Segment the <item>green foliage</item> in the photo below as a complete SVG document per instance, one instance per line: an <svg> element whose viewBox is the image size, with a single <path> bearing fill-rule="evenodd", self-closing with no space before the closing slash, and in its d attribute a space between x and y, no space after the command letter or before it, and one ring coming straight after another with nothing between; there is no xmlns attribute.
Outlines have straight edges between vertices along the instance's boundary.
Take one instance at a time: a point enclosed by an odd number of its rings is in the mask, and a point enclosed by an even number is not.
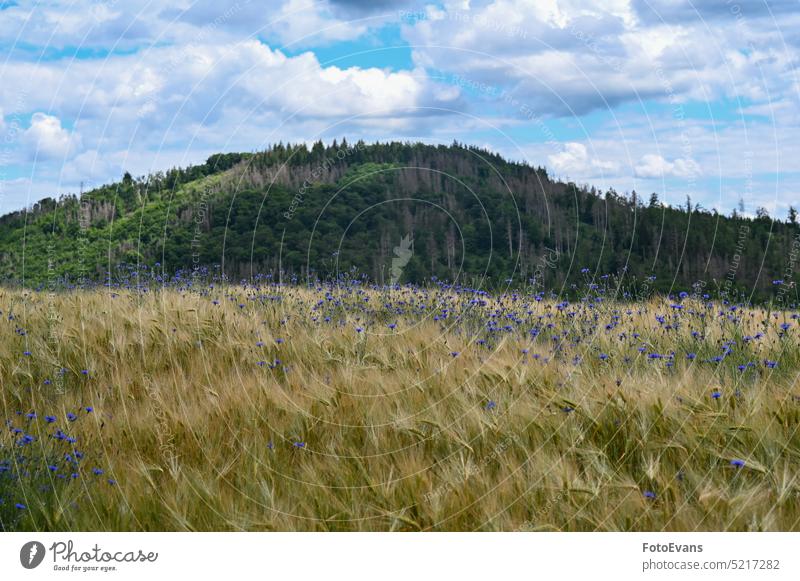
<svg viewBox="0 0 800 581"><path fill-rule="evenodd" d="M707 292L720 291L738 299L767 300L775 295L774 279L791 278L800 232L794 213L786 223L772 220L763 211L753 220L738 214L727 217L686 204L677 209L663 204L656 196L626 195L551 180L544 169L506 161L491 152L472 147L393 143L370 145L344 142L326 147L319 142L312 147L279 144L257 154L230 153L212 155L204 164L138 178L128 174L118 183L102 186L78 198L44 199L28 210L0 217L0 281L45 284L60 277L101 279L121 261L159 262L165 271L220 264L232 278L281 269L291 275L324 277L357 270L375 281L386 282L395 256L393 250L404 236L412 236L414 256L403 269L403 281L420 282L431 277L462 281L482 280L483 285L524 284L535 276L537 283L567 291L586 277L579 271L620 276L621 291L652 293L686 290L696 283Z"/></svg>

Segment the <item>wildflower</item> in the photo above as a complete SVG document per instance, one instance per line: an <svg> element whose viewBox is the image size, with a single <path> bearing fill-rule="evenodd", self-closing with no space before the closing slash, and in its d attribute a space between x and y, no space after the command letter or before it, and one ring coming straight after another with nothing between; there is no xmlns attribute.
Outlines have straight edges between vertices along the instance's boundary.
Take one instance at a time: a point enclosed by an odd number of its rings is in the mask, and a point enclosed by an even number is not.
<svg viewBox="0 0 800 581"><path fill-rule="evenodd" d="M777 361L765 360L764 363L767 368L773 369L777 367L778 363Z"/></svg>
<svg viewBox="0 0 800 581"><path fill-rule="evenodd" d="M98 468L93 468L92 472L94 473L92 474L98 475L98 476L103 474L104 472L102 469Z"/></svg>
<svg viewBox="0 0 800 581"><path fill-rule="evenodd" d="M116 480L112 479L108 479L107 481L109 485L116 485Z"/></svg>
<svg viewBox="0 0 800 581"><path fill-rule="evenodd" d="M66 415L68 421L72 422L76 420L77 418L77 417L74 413L70 412L69 411Z"/></svg>
<svg viewBox="0 0 800 581"><path fill-rule="evenodd" d="M692 352L686 355L686 357L688 360L692 360L696 359L696 354Z"/></svg>
<svg viewBox="0 0 800 581"><path fill-rule="evenodd" d="M293 446L299 448L303 448L306 446L305 442L301 442L299 441L293 443Z"/></svg>
<svg viewBox="0 0 800 581"><path fill-rule="evenodd" d="M25 504L20 503L16 503L15 506L16 508L20 510L24 510L27 508Z"/></svg>
<svg viewBox="0 0 800 581"><path fill-rule="evenodd" d="M609 357L607 354L603 353L602 352L599 356L600 360L604 361L608 359Z"/></svg>
<svg viewBox="0 0 800 581"><path fill-rule="evenodd" d="M644 490L643 496L648 499L654 499L656 498L656 494L653 491L647 490L645 492Z"/></svg>
<svg viewBox="0 0 800 581"><path fill-rule="evenodd" d="M284 339L280 338L279 338L274 341L278 344L280 344L284 343Z"/></svg>
<svg viewBox="0 0 800 581"><path fill-rule="evenodd" d="M23 354L25 356L31 356L31 352L29 351L24 351Z"/></svg>
<svg viewBox="0 0 800 581"><path fill-rule="evenodd" d="M495 401L491 400L490 400L486 403L485 408L487 410L491 410L495 409L497 405Z"/></svg>
<svg viewBox="0 0 800 581"><path fill-rule="evenodd" d="M56 417L48 415L46 415L45 418L44 418L47 423L53 423L56 421Z"/></svg>
<svg viewBox="0 0 800 581"><path fill-rule="evenodd" d="M454 351L450 353L451 357L456 358L454 357L458 357L459 353L460 352Z"/></svg>
<svg viewBox="0 0 800 581"><path fill-rule="evenodd" d="M713 390L711 396L713 399L717 399L721 398L722 394L717 390Z"/></svg>
<svg viewBox="0 0 800 581"><path fill-rule="evenodd" d="M87 413L89 413L93 412L93 407L89 406L84 408Z"/></svg>
<svg viewBox="0 0 800 581"><path fill-rule="evenodd" d="M745 466L745 461L740 459L732 459L729 464L737 468L741 468Z"/></svg>

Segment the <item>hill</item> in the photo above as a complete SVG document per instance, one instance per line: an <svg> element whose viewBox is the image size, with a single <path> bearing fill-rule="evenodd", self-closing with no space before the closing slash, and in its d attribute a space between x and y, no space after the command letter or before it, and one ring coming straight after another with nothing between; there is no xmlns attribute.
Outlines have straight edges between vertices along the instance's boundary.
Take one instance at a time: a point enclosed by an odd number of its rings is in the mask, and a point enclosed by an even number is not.
<svg viewBox="0 0 800 581"><path fill-rule="evenodd" d="M145 265L155 278L188 271L218 272L239 280L269 273L295 279L360 276L378 283L423 282L432 278L483 287L532 283L565 294L588 282L640 296L658 292L722 293L736 299L777 299L796 303L796 289L790 283L800 244L800 229L796 223L774 221L764 214L758 217L726 216L691 205L681 208L663 206L654 194L645 201L635 192L625 195L552 179L544 168L508 161L489 151L460 145L434 146L417 143L349 144L345 141L325 147L320 141L312 147L279 144L261 153L214 154L205 164L135 178L127 173L122 180L76 196L42 200L30 209L0 217L0 281L31 286L83 278L100 281L118 276L120 264Z"/></svg>

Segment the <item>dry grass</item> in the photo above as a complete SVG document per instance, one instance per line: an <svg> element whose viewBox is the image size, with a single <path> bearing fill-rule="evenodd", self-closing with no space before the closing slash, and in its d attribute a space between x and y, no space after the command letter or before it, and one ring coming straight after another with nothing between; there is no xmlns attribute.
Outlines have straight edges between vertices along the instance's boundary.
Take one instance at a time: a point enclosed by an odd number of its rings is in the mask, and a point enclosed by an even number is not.
<svg viewBox="0 0 800 581"><path fill-rule="evenodd" d="M55 478L68 467L1 484L7 528L68 530L798 530L800 526L798 405L795 380L800 359L796 323L785 314L746 309L734 320L691 300L677 313L667 303L579 305L559 311L553 303L503 297L475 306L472 296L446 292L332 290L332 301L318 290L237 287L202 291L30 293L0 289L0 413L37 439L21 449L10 434L3 434L1 451L8 459L22 449L30 458L56 458L63 443L50 437L57 426L74 436L85 455L79 478ZM706 362L730 339L738 341L722 363ZM498 328L510 323L515 330L486 334L486 323L496 309ZM555 326L531 341L529 327L550 322ZM431 305L449 308L448 317L434 322ZM660 313L681 323L667 330L654 317ZM675 359L649 359L647 353L672 351ZM777 334L784 320L793 325L787 336ZM406 314L390 314L386 302L404 309ZM765 337L745 342L743 336L761 331ZM736 361L757 363L741 373ZM34 421L19 416L33 410L40 414ZM104 467L103 477L92 475L91 466ZM73 423L63 419L70 410L80 417ZM42 420L46 413L58 417L51 425Z"/></svg>

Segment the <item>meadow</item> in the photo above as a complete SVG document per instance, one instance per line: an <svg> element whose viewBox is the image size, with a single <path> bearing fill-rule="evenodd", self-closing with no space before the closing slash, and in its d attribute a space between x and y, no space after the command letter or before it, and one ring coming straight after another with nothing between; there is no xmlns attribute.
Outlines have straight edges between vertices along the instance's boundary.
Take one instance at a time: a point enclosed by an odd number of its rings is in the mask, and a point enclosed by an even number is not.
<svg viewBox="0 0 800 581"><path fill-rule="evenodd" d="M571 302L533 289L488 292L446 285L377 287L353 281L308 285L275 283L266 278L247 284L183 280L165 285L131 283L79 289L0 289L0 419L6 422L0 439L0 524L3 530L112 530L507 531L800 530L800 416L798 312L745 305L685 293L637 300L611 296L593 285Z"/></svg>

